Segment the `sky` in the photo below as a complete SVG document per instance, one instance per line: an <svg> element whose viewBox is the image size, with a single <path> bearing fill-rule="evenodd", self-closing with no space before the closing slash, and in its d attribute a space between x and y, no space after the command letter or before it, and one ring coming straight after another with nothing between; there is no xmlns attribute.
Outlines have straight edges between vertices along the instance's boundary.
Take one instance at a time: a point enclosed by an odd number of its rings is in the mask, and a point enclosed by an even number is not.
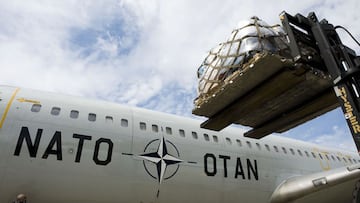
<svg viewBox="0 0 360 203"><path fill-rule="evenodd" d="M0 0L0 84L16 86L74 95L103 100L205 120L191 114L197 86L196 71L210 49L226 39L239 22L257 16L270 24L280 24L279 15L284 10L293 15L299 13L305 15L314 10L320 19L325 18L332 24L347 27L360 40L360 26L357 26L360 16L360 2L356 0L324 0L320 1L306 0L281 0L275 1L261 0L253 1L231 0L110 0L97 1L93 0L64 0L60 1L42 0L14 0L10 1ZM356 151L351 135L341 110L337 109L281 135L327 146ZM344 43L359 53L360 49L344 32L339 32Z"/></svg>

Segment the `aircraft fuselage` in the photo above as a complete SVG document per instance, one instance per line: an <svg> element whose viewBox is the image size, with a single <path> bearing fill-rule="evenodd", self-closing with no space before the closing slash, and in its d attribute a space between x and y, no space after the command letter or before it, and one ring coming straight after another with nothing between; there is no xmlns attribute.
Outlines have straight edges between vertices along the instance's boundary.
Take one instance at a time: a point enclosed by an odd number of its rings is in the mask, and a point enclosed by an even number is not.
<svg viewBox="0 0 360 203"><path fill-rule="evenodd" d="M290 177L326 170L358 162L359 157L353 153L327 149L314 145L275 136L258 140L244 138L240 129L230 128L220 132L211 131L199 128L200 121L106 102L87 100L80 98L11 87L0 86L0 201L11 203L18 194L25 194L30 202L42 203L53 202L86 202L117 203L185 202L208 203L227 202L267 202L275 189L282 181ZM351 200L351 196L340 199L332 199L338 201Z"/></svg>

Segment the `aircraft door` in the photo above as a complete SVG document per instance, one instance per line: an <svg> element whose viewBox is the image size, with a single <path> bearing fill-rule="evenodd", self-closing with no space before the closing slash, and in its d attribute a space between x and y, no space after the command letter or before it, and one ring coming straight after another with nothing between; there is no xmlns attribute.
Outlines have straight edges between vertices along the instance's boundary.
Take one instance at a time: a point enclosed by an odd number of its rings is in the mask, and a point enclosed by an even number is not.
<svg viewBox="0 0 360 203"><path fill-rule="evenodd" d="M4 173L6 170L9 156L11 156L9 152L12 150L10 150L10 146L9 144L11 140L10 132L12 124L13 121L9 115L11 113L13 105L12 104L19 89L18 88L10 87L0 87L0 186L2 185Z"/></svg>
<svg viewBox="0 0 360 203"><path fill-rule="evenodd" d="M19 90L18 88L8 87L1 87L0 90L0 130L3 130L4 124L6 124L6 119L8 115L10 108L14 100L16 95Z"/></svg>

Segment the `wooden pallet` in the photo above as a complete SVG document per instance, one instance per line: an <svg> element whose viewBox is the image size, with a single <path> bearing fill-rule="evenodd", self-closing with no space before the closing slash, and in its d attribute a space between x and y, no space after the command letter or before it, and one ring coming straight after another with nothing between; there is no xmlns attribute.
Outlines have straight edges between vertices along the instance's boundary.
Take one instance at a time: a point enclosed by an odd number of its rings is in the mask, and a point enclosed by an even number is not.
<svg viewBox="0 0 360 203"><path fill-rule="evenodd" d="M318 116L337 107L338 105L337 99L333 90L330 78L326 73L308 66L300 64L294 64L291 60L287 60L277 55L269 54L260 54L255 57L241 69L226 79L222 85L210 95L197 100L192 114L209 117L209 119L202 124L201 127L213 130L220 130L233 123L253 127L253 129L244 135L251 137L259 138L273 132L282 132Z"/></svg>

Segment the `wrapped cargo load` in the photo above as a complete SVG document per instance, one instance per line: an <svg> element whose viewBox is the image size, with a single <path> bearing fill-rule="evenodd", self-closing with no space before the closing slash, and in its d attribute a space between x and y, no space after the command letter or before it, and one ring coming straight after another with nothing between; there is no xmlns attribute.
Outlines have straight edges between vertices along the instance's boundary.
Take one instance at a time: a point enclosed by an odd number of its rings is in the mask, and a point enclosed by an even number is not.
<svg viewBox="0 0 360 203"><path fill-rule="evenodd" d="M203 123L202 127L214 130L220 130L233 123L249 126L255 129L261 129L273 122L278 122L275 131L282 132L337 107L336 97L331 89L332 85L329 75L321 69L300 63L295 63L290 56L286 39L286 35L279 25L271 26L254 16L249 21L240 24L238 28L233 30L229 39L211 50L199 68L197 73L199 81L198 86L198 96L194 101L193 114L208 117L207 121ZM304 45L300 48L302 53L310 58L314 58L318 55L315 49ZM260 137L258 134L253 137Z"/></svg>
<svg viewBox="0 0 360 203"><path fill-rule="evenodd" d="M232 31L231 35L227 41L220 44L211 50L198 70L199 85L198 88L199 97L195 100L195 104L200 103L214 92L223 84L226 78L236 71L241 69L245 63L257 53L282 53L284 56L287 46L285 42L285 33L279 25L270 26L266 23L256 17L253 17L248 21L241 22L239 28Z"/></svg>

